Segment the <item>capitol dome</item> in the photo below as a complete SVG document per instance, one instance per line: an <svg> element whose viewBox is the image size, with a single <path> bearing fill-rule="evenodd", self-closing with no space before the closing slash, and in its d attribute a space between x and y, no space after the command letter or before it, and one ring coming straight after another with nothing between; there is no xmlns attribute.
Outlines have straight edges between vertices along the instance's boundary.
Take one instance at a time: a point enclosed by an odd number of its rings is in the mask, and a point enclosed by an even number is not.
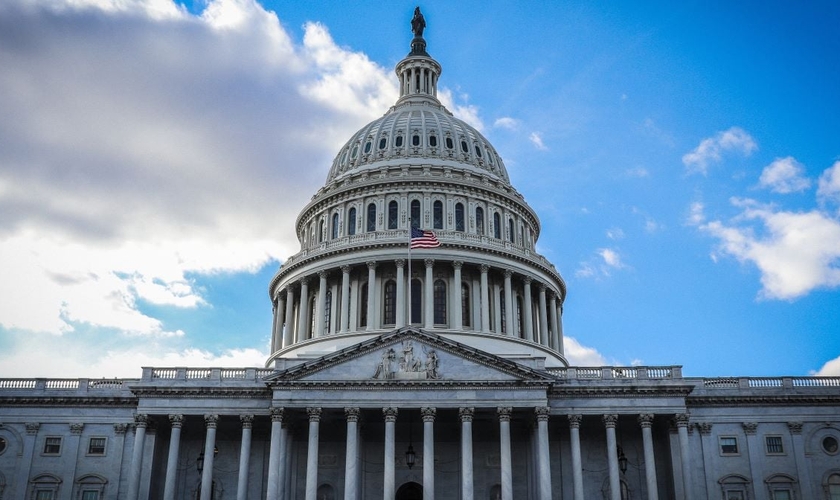
<svg viewBox="0 0 840 500"><path fill-rule="evenodd" d="M448 111L436 97L442 66L426 52L426 41L419 35L412 40L410 53L395 66L401 97L384 115L354 133L336 155L323 186L297 217L296 232L302 249L285 261L268 288L275 308L270 364L287 368L400 328L416 328L538 368L567 366L563 352L562 309L567 287L554 266L534 250L540 231L539 217L512 185L500 154L479 131ZM439 247L408 250L412 232L432 238Z"/></svg>

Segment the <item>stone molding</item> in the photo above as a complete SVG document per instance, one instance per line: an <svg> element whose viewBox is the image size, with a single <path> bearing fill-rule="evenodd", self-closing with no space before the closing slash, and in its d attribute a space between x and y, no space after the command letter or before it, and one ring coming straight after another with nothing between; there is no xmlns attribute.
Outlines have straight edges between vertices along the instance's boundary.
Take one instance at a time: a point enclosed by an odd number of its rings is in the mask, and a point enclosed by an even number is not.
<svg viewBox="0 0 840 500"><path fill-rule="evenodd" d="M798 422L787 422L787 425L789 429L792 434L801 434L802 432L803 424L804 423L796 421Z"/></svg>
<svg viewBox="0 0 840 500"><path fill-rule="evenodd" d="M423 422L434 422L436 415L436 408L432 407L424 407L420 409Z"/></svg>
<svg viewBox="0 0 840 500"><path fill-rule="evenodd" d="M580 414L571 414L567 416L569 421L570 427L571 428L578 428L579 430L581 423L582 419L582 415Z"/></svg>
<svg viewBox="0 0 840 500"><path fill-rule="evenodd" d="M697 424L697 427L701 435L710 435L712 431L713 424L708 422L702 422Z"/></svg>
<svg viewBox="0 0 840 500"><path fill-rule="evenodd" d="M251 429L253 425L254 415L252 414L244 414L240 415L240 420L242 424L242 428L245 429Z"/></svg>
<svg viewBox="0 0 840 500"><path fill-rule="evenodd" d="M537 422L546 422L549 420L550 412L550 407L546 406L534 407L535 417Z"/></svg>
<svg viewBox="0 0 840 500"><path fill-rule="evenodd" d="M755 422L744 422L743 424L742 422L742 427L746 435L755 435L757 430L758 424Z"/></svg>
<svg viewBox="0 0 840 500"><path fill-rule="evenodd" d="M274 407L270 407L270 418L272 422L283 422L284 418L284 408Z"/></svg>
<svg viewBox="0 0 840 500"><path fill-rule="evenodd" d="M71 423L69 426L71 434L76 435L81 435L83 431L85 424L83 423Z"/></svg>
<svg viewBox="0 0 840 500"><path fill-rule="evenodd" d="M361 411L360 413L360 408L356 407L345 407L344 410L347 422L358 422L360 417Z"/></svg>
<svg viewBox="0 0 840 500"><path fill-rule="evenodd" d="M615 428L618 420L618 414L605 414L602 416L602 420L606 428Z"/></svg>
<svg viewBox="0 0 840 500"><path fill-rule="evenodd" d="M315 422L320 422L322 411L321 407L307 407L306 410L310 423Z"/></svg>
<svg viewBox="0 0 840 500"><path fill-rule="evenodd" d="M130 426L130 424L124 423L116 423L114 424L113 425L115 434L120 435L124 435L127 431Z"/></svg>
<svg viewBox="0 0 840 500"><path fill-rule="evenodd" d="M37 434L41 424L40 423L32 422L27 422L29 423L25 423L25 427L27 435L33 435Z"/></svg>

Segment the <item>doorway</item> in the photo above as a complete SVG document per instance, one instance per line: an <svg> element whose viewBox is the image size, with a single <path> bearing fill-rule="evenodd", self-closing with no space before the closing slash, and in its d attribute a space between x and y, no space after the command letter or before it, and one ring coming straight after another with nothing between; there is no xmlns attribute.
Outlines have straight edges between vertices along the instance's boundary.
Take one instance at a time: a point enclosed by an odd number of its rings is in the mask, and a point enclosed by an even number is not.
<svg viewBox="0 0 840 500"><path fill-rule="evenodd" d="M423 490L421 485L415 482L409 482L404 484L398 489L396 493L395 500L422 500L423 496Z"/></svg>

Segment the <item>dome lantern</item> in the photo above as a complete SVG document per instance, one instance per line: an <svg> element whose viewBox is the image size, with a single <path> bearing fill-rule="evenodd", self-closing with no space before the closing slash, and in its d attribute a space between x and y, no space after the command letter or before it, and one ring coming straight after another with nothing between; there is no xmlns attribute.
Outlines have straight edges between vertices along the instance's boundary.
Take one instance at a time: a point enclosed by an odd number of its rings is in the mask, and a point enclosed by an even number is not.
<svg viewBox="0 0 840 500"><path fill-rule="evenodd" d="M411 44L411 50L407 57L398 63L395 70L400 82L400 101L407 99L418 100L432 99L437 105L437 83L441 73L441 65L426 53L426 42L423 36L426 24L423 16L418 6L410 23L414 34Z"/></svg>

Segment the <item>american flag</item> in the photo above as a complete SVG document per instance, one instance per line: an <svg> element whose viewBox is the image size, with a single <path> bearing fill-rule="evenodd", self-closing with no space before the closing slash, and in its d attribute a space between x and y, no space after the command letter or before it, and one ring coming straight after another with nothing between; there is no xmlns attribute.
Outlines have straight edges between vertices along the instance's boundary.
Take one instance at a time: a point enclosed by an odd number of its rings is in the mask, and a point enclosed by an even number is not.
<svg viewBox="0 0 840 500"><path fill-rule="evenodd" d="M434 248L440 246L440 242L437 238L434 232L413 227L411 227L410 249L423 248Z"/></svg>

